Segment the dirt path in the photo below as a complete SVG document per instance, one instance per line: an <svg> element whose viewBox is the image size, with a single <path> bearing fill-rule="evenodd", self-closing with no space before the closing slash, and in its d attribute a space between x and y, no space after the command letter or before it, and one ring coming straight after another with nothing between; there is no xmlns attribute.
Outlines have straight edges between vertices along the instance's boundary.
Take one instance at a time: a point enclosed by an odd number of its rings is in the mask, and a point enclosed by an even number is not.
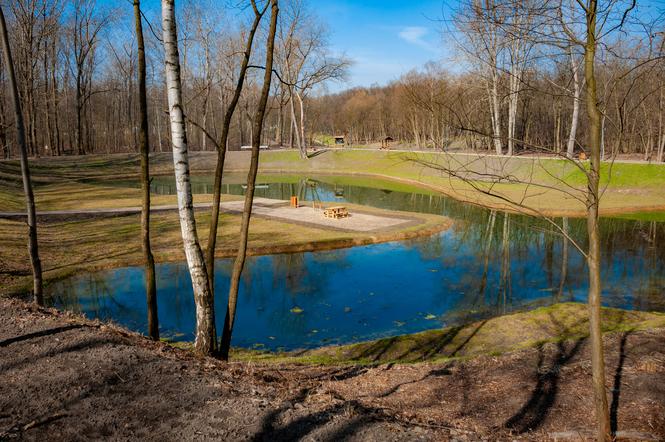
<svg viewBox="0 0 665 442"><path fill-rule="evenodd" d="M288 365L228 364L193 357L190 353L149 341L119 329L48 310L34 310L21 301L0 299L0 440L214 440L548 440L581 440L592 428L589 354L585 341L546 346L498 357L482 357L467 362L366 367L312 367ZM665 329L606 337L608 384L613 416L623 440L663 440L665 436Z"/></svg>
<svg viewBox="0 0 665 442"><path fill-rule="evenodd" d="M141 207L119 207L117 208L83 209L79 210L66 210L44 211L37 211L36 216L42 220L45 218L50 219L62 218L67 220L94 217L109 217L131 215L141 213ZM151 213L169 212L178 210L178 205L160 205L151 207ZM22 219L26 217L25 212L0 212L0 218L9 219ZM212 203L198 203L193 205L195 209L206 209L211 207Z"/></svg>

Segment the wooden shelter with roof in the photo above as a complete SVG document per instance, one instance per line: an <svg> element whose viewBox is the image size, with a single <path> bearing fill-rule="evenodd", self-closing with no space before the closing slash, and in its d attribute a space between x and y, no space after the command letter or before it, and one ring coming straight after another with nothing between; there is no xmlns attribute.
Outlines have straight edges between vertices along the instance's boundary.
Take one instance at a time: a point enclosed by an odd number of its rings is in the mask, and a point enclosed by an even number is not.
<svg viewBox="0 0 665 442"><path fill-rule="evenodd" d="M388 136L387 136L381 140L381 149L388 149L390 148L390 144L395 141L394 140L392 137Z"/></svg>

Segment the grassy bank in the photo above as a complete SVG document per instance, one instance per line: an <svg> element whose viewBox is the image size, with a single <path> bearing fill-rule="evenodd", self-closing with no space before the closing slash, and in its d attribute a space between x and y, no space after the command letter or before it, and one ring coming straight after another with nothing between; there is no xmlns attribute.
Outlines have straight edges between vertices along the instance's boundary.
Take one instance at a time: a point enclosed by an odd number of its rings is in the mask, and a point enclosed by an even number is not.
<svg viewBox="0 0 665 442"><path fill-rule="evenodd" d="M585 175L577 166L565 160L526 158L483 157L429 153L382 152L372 151L330 151L305 161L298 159L296 152L268 152L262 158L261 171L317 173L357 174L398 180L407 185L415 185L446 194L460 200L505 210L524 210L505 201L513 201L551 215L582 216L585 210ZM665 165L624 163L607 164L603 164L601 212L606 215L632 212L665 210ZM454 170L463 178L452 178L446 173L446 169ZM237 160L230 164L230 168L242 168L242 162ZM488 195L484 192L491 192L499 197Z"/></svg>
<svg viewBox="0 0 665 442"><path fill-rule="evenodd" d="M417 189L446 194L460 200L507 210L516 210L515 206L501 199L482 193L490 191L508 200L520 202L539 211L554 215L576 216L584 214L585 175L577 166L568 161L527 157L484 157L420 152L416 153L367 150L334 150L321 153L307 160L301 160L296 151L262 151L260 169L261 173L323 174L352 175L359 185L370 185L376 177L393 180L395 190L413 191ZM120 193L116 187L105 185L101 180L116 180L122 178L135 178L138 174L138 158L134 155L45 158L32 161L38 210L59 210L79 204L86 208L135 206L139 197L139 189L127 189ZM665 165L625 163L603 164L601 213L614 214L665 210ZM1 161L0 166L0 206L5 210L23 210L18 161ZM215 154L207 152L194 152L190 158L194 175L210 173L215 163ZM172 174L172 160L168 152L152 156L152 170L154 174ZM230 152L227 157L226 170L240 172L246 169L249 157L247 152ZM453 169L466 179L451 178L440 169ZM154 203L173 203L174 198L157 196Z"/></svg>
<svg viewBox="0 0 665 442"><path fill-rule="evenodd" d="M568 340L584 340L588 335L588 310L586 305L575 303L560 303L552 306L498 317L465 325L450 327L349 345L328 347L300 352L282 353L257 352L237 349L233 355L238 360L276 363L337 364L371 364L430 362L439 362L454 359L462 359L484 355L494 356L522 349L537 347L549 342L560 342ZM651 313L604 308L602 314L603 332L626 332L665 327L665 313Z"/></svg>

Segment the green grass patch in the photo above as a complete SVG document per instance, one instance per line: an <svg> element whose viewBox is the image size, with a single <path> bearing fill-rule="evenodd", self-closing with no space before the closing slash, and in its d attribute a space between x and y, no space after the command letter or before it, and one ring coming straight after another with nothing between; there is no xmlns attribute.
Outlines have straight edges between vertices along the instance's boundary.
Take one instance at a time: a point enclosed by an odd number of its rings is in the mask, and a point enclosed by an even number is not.
<svg viewBox="0 0 665 442"><path fill-rule="evenodd" d="M483 355L498 355L517 350L539 346L545 343L576 339L585 339L588 335L588 309L586 305L575 303L561 303L550 306L476 322L467 325L447 327L443 329L381 339L375 341L289 353L276 353L242 350L236 350L234 357L240 360L324 364L368 364L428 362L472 357ZM665 327L665 314L640 312L609 308L602 308L603 333L620 332Z"/></svg>
<svg viewBox="0 0 665 442"><path fill-rule="evenodd" d="M665 186L665 165L659 164L617 163L611 163L603 162L601 165L601 185L609 185L613 187L626 188L638 186ZM575 186L582 186L586 184L586 175L578 168L565 161L559 160L558 162L566 165L561 165L555 166L551 164L546 165L545 168L551 170L563 170L563 178L566 183ZM583 166L588 170L590 166L589 162L584 162Z"/></svg>

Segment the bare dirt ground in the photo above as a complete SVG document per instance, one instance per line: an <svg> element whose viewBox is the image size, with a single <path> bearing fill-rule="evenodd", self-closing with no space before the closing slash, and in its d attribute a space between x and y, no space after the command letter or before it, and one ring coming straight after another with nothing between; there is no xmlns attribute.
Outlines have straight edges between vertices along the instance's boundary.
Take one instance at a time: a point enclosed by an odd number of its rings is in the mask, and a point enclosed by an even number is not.
<svg viewBox="0 0 665 442"><path fill-rule="evenodd" d="M592 428L589 351L585 340L554 344L497 357L480 357L464 362L432 364L326 367L237 363L224 364L210 359L198 359L188 352L150 341L115 327L88 321L73 315L33 308L18 300L0 299L0 440L273 440L585 440ZM606 336L608 394L613 424L622 440L665 440L665 329Z"/></svg>

